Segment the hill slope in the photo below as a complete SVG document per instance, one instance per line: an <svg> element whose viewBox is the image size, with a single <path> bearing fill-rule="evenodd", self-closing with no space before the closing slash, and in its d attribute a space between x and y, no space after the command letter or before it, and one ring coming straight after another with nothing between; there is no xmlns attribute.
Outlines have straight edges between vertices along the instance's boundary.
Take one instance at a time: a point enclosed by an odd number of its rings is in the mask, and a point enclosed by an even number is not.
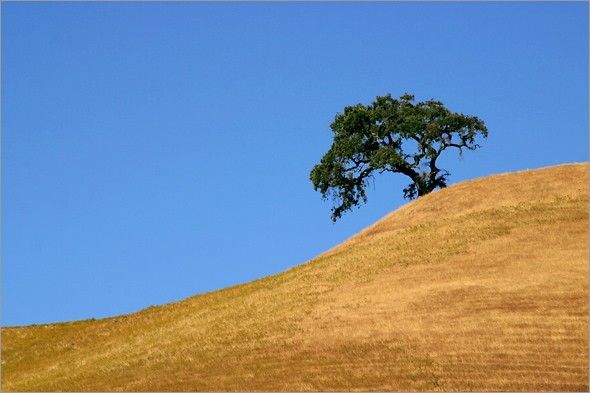
<svg viewBox="0 0 590 393"><path fill-rule="evenodd" d="M489 177L462 183L425 196L403 207L337 247L307 263L277 275L129 315L100 320L2 329L2 390L134 390L249 390L512 390L588 390L588 164L575 164Z"/></svg>

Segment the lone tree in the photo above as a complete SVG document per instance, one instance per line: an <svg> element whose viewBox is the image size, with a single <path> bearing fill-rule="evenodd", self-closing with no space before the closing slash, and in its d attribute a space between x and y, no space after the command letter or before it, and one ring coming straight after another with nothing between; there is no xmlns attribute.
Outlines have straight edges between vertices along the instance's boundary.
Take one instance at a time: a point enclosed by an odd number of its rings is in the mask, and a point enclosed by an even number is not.
<svg viewBox="0 0 590 393"><path fill-rule="evenodd" d="M316 191L320 191L324 199L332 197L336 205L332 208L332 220L336 221L347 211L367 200L365 189L375 171L400 173L409 177L412 181L403 191L405 198L412 199L426 194L438 188L446 187L446 181L450 173L443 169L438 168L436 162L445 149L456 148L462 157L463 149L474 150L480 146L476 143L477 136L486 137L488 133L484 122L477 117L452 112L439 101L433 100L414 103L414 96L407 93L395 100L391 95L379 96L369 107L361 104L345 107L344 112L336 115L334 122L330 126L334 134L332 146L310 173L310 178Z"/></svg>

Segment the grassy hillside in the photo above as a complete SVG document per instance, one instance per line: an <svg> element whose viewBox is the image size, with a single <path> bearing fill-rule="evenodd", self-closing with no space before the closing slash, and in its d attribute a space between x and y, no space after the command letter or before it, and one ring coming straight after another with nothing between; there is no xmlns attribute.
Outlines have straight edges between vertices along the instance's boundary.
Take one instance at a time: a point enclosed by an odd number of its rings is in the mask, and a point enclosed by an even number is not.
<svg viewBox="0 0 590 393"><path fill-rule="evenodd" d="M588 164L575 164L489 177L461 183L411 202L337 247L300 266L277 275L129 315L100 320L2 329L2 390L131 390L135 391L254 390L290 391L365 390L588 390Z"/></svg>

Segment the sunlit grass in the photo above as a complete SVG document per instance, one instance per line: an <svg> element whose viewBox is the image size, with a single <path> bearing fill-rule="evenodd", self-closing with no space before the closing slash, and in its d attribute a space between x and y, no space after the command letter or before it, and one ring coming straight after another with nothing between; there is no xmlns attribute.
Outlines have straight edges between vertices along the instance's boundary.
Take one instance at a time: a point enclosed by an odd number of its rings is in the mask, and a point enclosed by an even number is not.
<svg viewBox="0 0 590 393"><path fill-rule="evenodd" d="M150 308L135 314L99 320L2 329L2 390L123 390L144 391L239 390L243 391L404 390L588 390L588 165L576 164L479 179L436 192L407 205L337 247L289 271L254 282L198 296L177 303Z"/></svg>

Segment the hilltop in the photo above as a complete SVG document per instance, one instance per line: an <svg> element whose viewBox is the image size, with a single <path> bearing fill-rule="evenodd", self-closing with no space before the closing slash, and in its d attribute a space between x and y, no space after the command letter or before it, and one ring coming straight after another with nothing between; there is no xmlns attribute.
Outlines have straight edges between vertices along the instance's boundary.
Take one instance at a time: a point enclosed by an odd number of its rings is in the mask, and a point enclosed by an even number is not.
<svg viewBox="0 0 590 393"><path fill-rule="evenodd" d="M588 163L566 165L493 176L464 182L427 195L404 206L338 246L312 260L280 274L131 314L107 319L2 329L2 390L147 391L220 391L229 390L252 391L484 390L533 391L588 391Z"/></svg>

